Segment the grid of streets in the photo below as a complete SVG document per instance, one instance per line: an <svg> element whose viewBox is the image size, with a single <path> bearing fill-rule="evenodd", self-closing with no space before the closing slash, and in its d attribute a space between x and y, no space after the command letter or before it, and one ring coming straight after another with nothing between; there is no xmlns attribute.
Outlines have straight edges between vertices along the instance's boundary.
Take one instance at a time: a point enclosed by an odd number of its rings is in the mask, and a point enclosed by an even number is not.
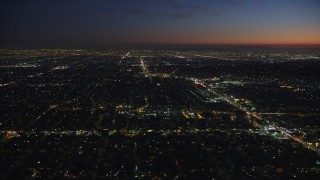
<svg viewBox="0 0 320 180"><path fill-rule="evenodd" d="M316 179L320 178L320 77L318 72L320 68L319 51L311 49L304 50L236 49L223 49L153 50L148 49L95 51L89 50L0 50L0 178L10 179L29 178L67 178L172 179L194 178L205 179L276 179L295 178Z"/></svg>

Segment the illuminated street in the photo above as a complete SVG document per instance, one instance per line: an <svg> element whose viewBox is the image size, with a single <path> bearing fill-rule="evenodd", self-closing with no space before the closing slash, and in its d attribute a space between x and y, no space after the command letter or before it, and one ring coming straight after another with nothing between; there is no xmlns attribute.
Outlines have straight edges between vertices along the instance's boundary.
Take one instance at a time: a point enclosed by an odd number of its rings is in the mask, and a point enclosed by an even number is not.
<svg viewBox="0 0 320 180"><path fill-rule="evenodd" d="M318 61L308 57L319 56L317 51L310 54L301 54L294 52L289 56L285 52L278 63L273 61L273 57L259 59L264 52L256 52L256 60L240 60L247 58L247 53L231 49L227 52L213 49L209 51L147 50L132 49L134 50L112 50L104 51L82 50L2 51L3 56L0 61L1 75L1 121L0 125L1 143L1 178L9 178L18 179L23 177L38 178L48 177L61 178L163 178L176 179L189 177L206 179L211 178L226 179L238 177L260 179L266 176L274 178L314 178L320 174L319 137L319 124L320 116L318 96L319 81L310 82L310 76L316 79L316 75L303 76L304 72L285 71L289 65L291 70L302 66L306 72L316 72L320 65ZM291 58L306 56L298 61ZM246 67L252 67L249 72Z"/></svg>

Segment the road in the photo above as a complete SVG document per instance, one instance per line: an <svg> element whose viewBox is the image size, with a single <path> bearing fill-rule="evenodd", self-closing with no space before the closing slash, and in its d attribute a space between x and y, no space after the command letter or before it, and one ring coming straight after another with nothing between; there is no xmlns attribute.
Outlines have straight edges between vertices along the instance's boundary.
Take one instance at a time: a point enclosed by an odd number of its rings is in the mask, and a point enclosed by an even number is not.
<svg viewBox="0 0 320 180"><path fill-rule="evenodd" d="M313 151L319 154L320 156L320 151L316 148L312 146L311 146L305 141L299 138L292 135L285 129L281 127L279 127L267 120L263 118L262 118L260 114L256 112L251 112L244 108L240 105L236 103L231 99L227 96L212 90L213 89L208 88L205 84L198 79L195 79L193 80L196 85L200 85L207 89L210 92L219 97L225 101L229 104L244 112L248 115L254 118L265 122L271 127L280 132L284 135L293 140L299 143L308 149Z"/></svg>
<svg viewBox="0 0 320 180"><path fill-rule="evenodd" d="M121 59L118 64L119 66L122 62L122 61L130 55L130 52L127 53L127 54L121 57Z"/></svg>
<svg viewBox="0 0 320 180"><path fill-rule="evenodd" d="M140 64L142 68L144 76L146 77L150 77L149 73L149 69L148 71L147 67L144 62L142 57L140 57Z"/></svg>

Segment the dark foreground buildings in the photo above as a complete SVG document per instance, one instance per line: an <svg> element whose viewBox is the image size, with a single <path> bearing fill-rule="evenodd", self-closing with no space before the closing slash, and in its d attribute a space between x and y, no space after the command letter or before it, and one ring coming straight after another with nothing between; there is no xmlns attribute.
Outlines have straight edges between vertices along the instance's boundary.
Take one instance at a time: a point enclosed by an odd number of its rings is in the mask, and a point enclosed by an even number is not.
<svg viewBox="0 0 320 180"><path fill-rule="evenodd" d="M46 178L121 179L291 179L320 179L320 173L320 92L320 49L232 49L144 50L121 50L100 51L68 50L0 51L0 179Z"/></svg>

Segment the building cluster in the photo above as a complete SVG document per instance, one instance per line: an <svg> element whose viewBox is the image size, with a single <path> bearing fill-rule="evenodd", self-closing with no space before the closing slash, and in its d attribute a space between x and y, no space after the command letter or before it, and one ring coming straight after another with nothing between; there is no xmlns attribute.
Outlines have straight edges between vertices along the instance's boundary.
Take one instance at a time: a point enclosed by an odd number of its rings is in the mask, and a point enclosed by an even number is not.
<svg viewBox="0 0 320 180"><path fill-rule="evenodd" d="M241 49L165 50L112 50L104 51L82 50L45 50L0 50L0 178L9 179L32 178L51 178L170 179L288 179L296 178L315 179L320 176L320 124L320 79L318 73L320 66L318 51L283 51Z"/></svg>

